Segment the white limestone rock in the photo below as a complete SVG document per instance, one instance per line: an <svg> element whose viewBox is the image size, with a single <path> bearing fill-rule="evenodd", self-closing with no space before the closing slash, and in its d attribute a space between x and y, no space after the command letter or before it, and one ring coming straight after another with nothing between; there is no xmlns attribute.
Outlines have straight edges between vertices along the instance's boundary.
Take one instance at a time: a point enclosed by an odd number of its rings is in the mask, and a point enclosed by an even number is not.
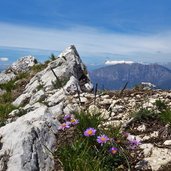
<svg viewBox="0 0 171 171"><path fill-rule="evenodd" d="M163 144L167 146L171 146L171 140L166 140Z"/></svg>
<svg viewBox="0 0 171 171"><path fill-rule="evenodd" d="M103 105L110 105L112 103L112 99L105 99L102 101L100 101L100 104Z"/></svg>
<svg viewBox="0 0 171 171"><path fill-rule="evenodd" d="M55 117L57 118L59 115L63 114L64 103L62 102L60 103L59 104L52 107L49 107L48 109L51 114Z"/></svg>
<svg viewBox="0 0 171 171"><path fill-rule="evenodd" d="M100 109L95 105L90 105L88 109L89 113L91 114L95 114L100 113Z"/></svg>
<svg viewBox="0 0 171 171"><path fill-rule="evenodd" d="M7 72L12 71L10 72L16 73L28 71L31 67L35 65L37 62L35 58L36 57L30 56L25 56L21 58L17 61L12 64L7 70Z"/></svg>
<svg viewBox="0 0 171 171"><path fill-rule="evenodd" d="M13 72L9 73L2 72L1 74L0 72L0 84L2 84L8 82L16 77L16 76Z"/></svg>
<svg viewBox="0 0 171 171"><path fill-rule="evenodd" d="M30 56L26 56L24 57L23 57L17 61L12 64L8 69L0 73L0 84L5 83L15 78L17 75L19 73L28 71L30 68L36 64L36 59L34 57Z"/></svg>
<svg viewBox="0 0 171 171"><path fill-rule="evenodd" d="M31 95L27 93L25 94L21 94L12 104L15 106L19 107L19 106L24 104L24 103L28 101L29 103L29 99L31 96Z"/></svg>
<svg viewBox="0 0 171 171"><path fill-rule="evenodd" d="M45 92L42 90L37 91L39 92L35 92L37 93L32 96L31 97L30 102L28 103L33 104L41 100L44 100L45 98Z"/></svg>
<svg viewBox="0 0 171 171"><path fill-rule="evenodd" d="M54 168L54 163L53 156L49 153L47 149L54 152L56 141L55 134L57 131L59 125L58 121L53 119L52 115L48 113L46 106L42 106L36 110L29 113L17 119L16 121L6 125L6 126L0 128L0 133L2 148L0 151L0 158L3 159L6 155L8 156L7 167L7 171L22 171L26 170L29 171L33 170L48 171L52 171ZM0 170L3 170L4 162L3 160L0 160Z"/></svg>
<svg viewBox="0 0 171 171"><path fill-rule="evenodd" d="M47 68L40 72L35 75L26 86L25 90L24 92L27 96L25 96L21 95L13 104L18 106L18 104L19 106L23 100L24 102L24 97L27 98L28 95L30 98L31 96L35 97L36 96L37 88L40 84L43 85L45 92L49 92L55 89L54 84L56 81L59 85L65 83L65 85L61 86L63 87L59 86L56 93L49 97L48 97L47 101L51 107L52 106L61 102L65 97L66 94L72 94L78 91L82 92L91 91L93 87L92 88L92 84L90 81L89 76L85 67L81 60L75 47L73 46L69 46L60 56L60 58L58 58L50 63L49 64ZM53 73L51 69L53 69L54 72L60 81L60 84L59 82ZM31 99L31 103L37 102L36 101L36 100Z"/></svg>
<svg viewBox="0 0 171 171"><path fill-rule="evenodd" d="M171 149L165 148L161 148L155 147L151 144L143 144L139 146L141 147L139 148L142 148L144 152L145 157L144 160L148 162L151 167L153 171L157 171L162 165L165 165L169 163L170 161L171 163L171 156L170 158Z"/></svg>

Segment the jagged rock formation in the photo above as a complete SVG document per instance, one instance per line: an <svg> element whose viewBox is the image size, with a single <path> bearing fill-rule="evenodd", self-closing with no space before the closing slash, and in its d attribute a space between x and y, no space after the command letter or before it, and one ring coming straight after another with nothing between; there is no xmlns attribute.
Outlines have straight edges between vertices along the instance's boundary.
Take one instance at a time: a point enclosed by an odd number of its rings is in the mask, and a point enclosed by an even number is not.
<svg viewBox="0 0 171 171"><path fill-rule="evenodd" d="M59 58L49 63L49 65L42 71L36 74L30 81L25 88L23 94L16 99L13 103L16 107L22 105L25 112L25 115L18 118L16 117L18 110L11 112L10 116L14 117L13 119L9 119L10 123L0 129L0 159L0 170L17 171L21 171L25 170L30 171L36 170L45 171L49 171L54 170L54 161L52 156L49 151L54 151L56 142L55 135L57 131L59 124L57 117L61 114L67 111L67 102L66 104L67 95L75 93L78 91L83 92L87 91L91 91L93 87L89 79L86 69L79 56L74 46L69 46L64 52L60 54ZM12 69L16 68L16 64L9 68L13 68ZM4 159L7 155L7 160L4 161ZM15 71L19 71L18 69Z"/></svg>
<svg viewBox="0 0 171 171"><path fill-rule="evenodd" d="M4 71L0 73L0 84L5 83L15 78L18 73L24 72L28 71L31 67L35 65L37 62L35 58L31 56L27 56L23 57L17 61L12 64L9 68Z"/></svg>

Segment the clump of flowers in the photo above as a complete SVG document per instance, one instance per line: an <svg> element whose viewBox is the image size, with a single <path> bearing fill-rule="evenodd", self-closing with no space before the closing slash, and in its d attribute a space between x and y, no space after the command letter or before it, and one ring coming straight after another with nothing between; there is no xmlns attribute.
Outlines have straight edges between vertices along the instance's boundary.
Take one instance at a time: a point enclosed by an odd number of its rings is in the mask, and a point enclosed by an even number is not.
<svg viewBox="0 0 171 171"><path fill-rule="evenodd" d="M73 114L69 114L64 116L64 122L59 128L60 130L64 130L68 128L73 127L78 124L80 125L74 129L73 129L72 133L76 132L71 139L70 135L68 138L70 138L68 142L70 146L64 146L59 153L62 157L61 158L65 164L63 166L67 165L66 169L71 170L81 170L84 163L89 169L88 170L92 169L93 162L95 161L98 169L102 169L107 167L111 170L115 170L116 167L122 166L126 171L126 169L130 170L131 163L135 163L135 161L132 161L132 155L137 161L136 156L140 155L138 154L140 150L136 150L132 151L132 150L137 148L141 143L139 139L135 136L128 134L130 133L124 132L120 133L120 129L116 128L108 127L111 129L105 129L99 126L102 122L96 118L91 115L77 115L76 119ZM77 162L73 167L73 163L78 160L81 161L78 168ZM75 157L71 160L71 157L68 157L68 152ZM128 158L131 162L129 163ZM74 141L73 143L70 141Z"/></svg>
<svg viewBox="0 0 171 171"><path fill-rule="evenodd" d="M110 140L109 139L106 135L102 135L97 137L97 142L102 145L106 143L106 142Z"/></svg>
<svg viewBox="0 0 171 171"><path fill-rule="evenodd" d="M84 132L84 136L88 137L93 136L95 135L96 131L96 129L92 128L87 128Z"/></svg>
<svg viewBox="0 0 171 171"><path fill-rule="evenodd" d="M79 120L74 118L74 115L70 114L66 114L68 115L65 115L63 119L64 119L65 122L60 125L58 129L59 130L63 130L63 131L68 128L70 128L73 124L73 126L78 124L79 122Z"/></svg>

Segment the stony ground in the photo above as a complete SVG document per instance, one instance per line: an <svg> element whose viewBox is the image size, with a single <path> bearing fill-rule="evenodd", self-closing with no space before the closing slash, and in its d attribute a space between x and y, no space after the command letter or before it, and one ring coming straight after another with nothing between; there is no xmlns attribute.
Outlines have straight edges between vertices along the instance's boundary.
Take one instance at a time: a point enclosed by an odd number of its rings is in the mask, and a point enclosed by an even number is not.
<svg viewBox="0 0 171 171"><path fill-rule="evenodd" d="M171 91L151 90L125 90L121 95L119 91L114 91L98 92L95 98L94 94L87 93L77 94L67 97L67 101L69 102L69 108L75 110L83 109L93 113L94 112L101 113L105 120L104 125L110 124L117 127L120 126L122 130L130 133L140 138L142 143L140 147L143 151L143 159L139 163L135 163L136 170L159 170L161 171L168 170L170 166L171 159L170 155L171 151L171 128L169 124L165 124L160 120L154 116L154 117L146 119L136 120L132 119L134 115L140 108L150 110L156 110L155 105L156 100L160 100L169 107L171 107Z"/></svg>

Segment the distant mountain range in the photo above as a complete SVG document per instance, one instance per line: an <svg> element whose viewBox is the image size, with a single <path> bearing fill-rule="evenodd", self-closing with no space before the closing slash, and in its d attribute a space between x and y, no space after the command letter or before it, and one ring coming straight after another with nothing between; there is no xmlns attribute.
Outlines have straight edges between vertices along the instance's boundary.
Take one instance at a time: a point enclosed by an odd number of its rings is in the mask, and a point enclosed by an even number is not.
<svg viewBox="0 0 171 171"><path fill-rule="evenodd" d="M171 62L168 63L163 65L164 66L169 69L171 70Z"/></svg>
<svg viewBox="0 0 171 171"><path fill-rule="evenodd" d="M138 84L142 82L149 82L156 85L158 88L165 89L171 89L171 70L163 66L156 64L145 65L143 64L134 63L132 64L120 64L112 65L104 67L94 70L90 72L90 76L93 83L98 83L100 89L104 89L102 88L109 89L122 89L127 81L129 82L128 84L128 88L131 88Z"/></svg>

